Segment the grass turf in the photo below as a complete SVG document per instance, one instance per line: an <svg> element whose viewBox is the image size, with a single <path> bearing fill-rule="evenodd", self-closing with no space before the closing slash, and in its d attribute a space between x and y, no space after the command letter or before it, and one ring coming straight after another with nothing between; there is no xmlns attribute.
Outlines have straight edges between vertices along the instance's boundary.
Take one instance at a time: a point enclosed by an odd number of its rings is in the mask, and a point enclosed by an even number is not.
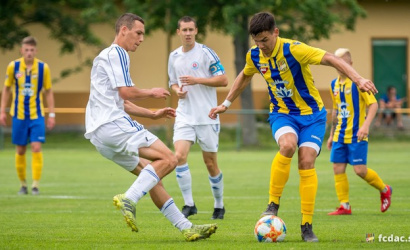
<svg viewBox="0 0 410 250"><path fill-rule="evenodd" d="M296 156L293 161L289 180L283 193L279 215L287 225L288 233L284 242L267 244L257 242L253 234L254 225L267 204L270 167L271 162L277 151L276 146L271 150L249 150L237 151L226 149L221 150L218 156L219 164L224 174L224 193L226 212L225 219L216 221L219 227L216 234L209 239L193 243L185 242L180 232L167 221L153 204L148 196L143 198L137 205L137 220L140 232L134 233L127 227L120 212L116 210L112 204L112 198L115 194L125 192L135 178L121 168L99 155L91 145L80 136L61 137L50 135L48 141L44 146L44 167L39 196L18 196L19 183L14 168L14 150L8 141L4 150L0 151L0 249L115 249L128 248L151 249L262 249L274 247L284 249L350 249L363 248L408 249L410 245L409 206L410 202L408 185L410 177L408 170L408 152L410 142L379 141L370 142L368 166L376 171L384 181L393 186L393 204L387 213L380 213L380 201L378 192L354 174L350 166L347 171L350 185L350 199L353 215L349 216L328 216L327 213L334 210L338 203L334 188L333 172L329 160L329 152L324 146L316 164L319 184L316 200L314 222L314 231L320 240L318 244L301 242L300 233L300 212L299 181ZM194 199L198 208L198 214L190 218L194 224L212 223L213 201L206 170L196 144L188 159L192 175ZM180 209L184 205L174 174L172 173L164 179L164 184ZM408 242L379 242L378 238L380 234L384 236L404 236ZM374 233L376 242L366 243L366 233ZM30 186L31 180L31 170L28 166L27 173ZM27 153L27 162L30 167L31 154Z"/></svg>

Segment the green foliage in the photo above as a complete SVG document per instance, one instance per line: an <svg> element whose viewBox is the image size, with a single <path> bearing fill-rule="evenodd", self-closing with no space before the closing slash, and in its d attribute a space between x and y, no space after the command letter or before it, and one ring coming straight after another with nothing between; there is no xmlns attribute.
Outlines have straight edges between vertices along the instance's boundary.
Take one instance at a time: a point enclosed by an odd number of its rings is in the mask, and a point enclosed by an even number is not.
<svg viewBox="0 0 410 250"><path fill-rule="evenodd" d="M3 0L0 6L0 48L7 50L13 49L15 45L18 45L24 37L30 34L30 24L40 24L49 29L51 38L58 40L61 44L60 49L61 53L72 53L81 44L98 46L102 43L91 29L92 24L104 22L112 20L118 15L118 8L113 1L98 0L33 0L29 1L19 0Z"/></svg>

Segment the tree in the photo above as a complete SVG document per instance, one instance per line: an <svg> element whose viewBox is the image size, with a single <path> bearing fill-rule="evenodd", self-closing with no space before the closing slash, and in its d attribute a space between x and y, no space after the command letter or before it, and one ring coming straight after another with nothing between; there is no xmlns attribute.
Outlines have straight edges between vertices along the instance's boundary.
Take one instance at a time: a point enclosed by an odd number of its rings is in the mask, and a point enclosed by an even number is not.
<svg viewBox="0 0 410 250"><path fill-rule="evenodd" d="M60 73L60 77L65 77L74 72L80 71L83 65L87 65L91 63L90 58L82 58L81 53L80 45L89 45L99 47L103 46L99 38L93 33L90 27L94 24L111 21L118 16L118 8L115 2L102 0L33 0L29 1L19 0L2 0L0 7L0 47L3 51L12 49L17 45L19 45L22 39L30 34L29 29L31 24L41 24L49 30L51 38L59 41L61 45L60 50L60 54L71 53L77 53L81 62L75 69L66 69Z"/></svg>
<svg viewBox="0 0 410 250"><path fill-rule="evenodd" d="M357 18L365 16L365 12L358 4L356 0L266 0L262 1L252 0L237 1L233 0L219 0L209 1L200 0L194 1L160 0L156 1L136 0L124 0L125 5L135 12L140 13L147 21L146 25L148 30L162 29L170 36L175 31L178 19L186 14L197 18L199 31L205 36L208 28L232 35L235 49L235 66L238 74L245 64L245 55L249 48L248 22L250 17L259 11L269 11L275 14L281 36L307 42L311 40L319 40L323 38L329 38L330 34L343 29L353 30ZM242 130L243 144L246 146L258 144L255 114L244 114L242 118ZM247 110L254 110L251 86L250 84L241 95L241 108Z"/></svg>

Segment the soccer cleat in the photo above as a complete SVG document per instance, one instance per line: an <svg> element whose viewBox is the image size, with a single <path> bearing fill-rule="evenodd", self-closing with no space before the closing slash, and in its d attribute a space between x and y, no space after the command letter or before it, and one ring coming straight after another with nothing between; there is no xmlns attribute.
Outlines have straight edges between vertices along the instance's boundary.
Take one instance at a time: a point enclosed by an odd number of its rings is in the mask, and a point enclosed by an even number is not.
<svg viewBox="0 0 410 250"><path fill-rule="evenodd" d="M211 219L224 219L225 210L224 206L223 208L214 208L214 211L212 216Z"/></svg>
<svg viewBox="0 0 410 250"><path fill-rule="evenodd" d="M209 238L212 234L216 232L217 226L216 224L207 224L203 225L192 225L192 227L191 228L182 230L183 235L186 241L197 241L197 240Z"/></svg>
<svg viewBox="0 0 410 250"><path fill-rule="evenodd" d="M197 209L194 203L194 206L192 206L184 205L181 212L182 212L182 214L186 217L184 218L188 218L188 216L197 214Z"/></svg>
<svg viewBox="0 0 410 250"><path fill-rule="evenodd" d="M20 195L24 195L28 194L28 191L26 186L22 186L19 191L18 194Z"/></svg>
<svg viewBox="0 0 410 250"><path fill-rule="evenodd" d="M132 201L125 197L125 194L119 194L113 197L113 204L119 209L120 209L123 215L128 226L131 227L132 231L138 232L138 228L137 228L135 215L136 211L136 203L132 202Z"/></svg>
<svg viewBox="0 0 410 250"><path fill-rule="evenodd" d="M271 202L268 206L266 210L266 211L261 214L261 217L268 215L272 215L277 216L279 207L279 204L277 204L273 202Z"/></svg>
<svg viewBox="0 0 410 250"><path fill-rule="evenodd" d="M350 209L345 209L343 205L342 205L336 209L336 211L328 213L328 215L349 215L353 214L351 212L351 207L348 208Z"/></svg>
<svg viewBox="0 0 410 250"><path fill-rule="evenodd" d="M312 224L310 224L307 222L306 221L305 225L301 225L301 234L302 240L304 240L306 242L318 242L318 238L316 236L313 232L312 228Z"/></svg>
<svg viewBox="0 0 410 250"><path fill-rule="evenodd" d="M387 190L385 193L381 192L381 212L383 212L387 211L391 204L392 187L386 184Z"/></svg>
<svg viewBox="0 0 410 250"><path fill-rule="evenodd" d="M39 195L39 191L38 187L33 187L32 190L31 194L32 192L32 195Z"/></svg>

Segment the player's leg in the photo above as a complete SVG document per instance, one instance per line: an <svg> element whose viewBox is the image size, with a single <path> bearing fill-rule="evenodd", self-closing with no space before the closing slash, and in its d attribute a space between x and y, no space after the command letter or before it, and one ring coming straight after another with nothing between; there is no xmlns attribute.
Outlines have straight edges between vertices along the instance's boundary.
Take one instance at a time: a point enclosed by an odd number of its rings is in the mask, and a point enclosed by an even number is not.
<svg viewBox="0 0 410 250"><path fill-rule="evenodd" d="M281 195L289 177L291 161L297 147L298 136L294 122L289 115L275 114L271 114L269 118L273 136L278 144L280 149L272 161L270 175L269 198L269 202L266 211L262 213L262 216L267 215L277 215L279 207Z"/></svg>
<svg viewBox="0 0 410 250"><path fill-rule="evenodd" d="M193 126L188 125L180 123L176 123L174 126L174 133L173 140L174 144L175 152L178 162L176 169L175 168L176 179L180 188L184 201L184 205L182 209L182 213L187 217L192 215L197 214L197 209L194 202L192 191L192 179L189 166L187 159L191 145L196 141L196 137L195 132Z"/></svg>
<svg viewBox="0 0 410 250"><path fill-rule="evenodd" d="M41 148L43 143L45 142L45 123L44 118L38 118L30 121L30 129L29 131L31 144L32 158L32 181L33 179L32 188L32 195L39 195L39 182L41 177L43 166L43 156Z"/></svg>
<svg viewBox="0 0 410 250"><path fill-rule="evenodd" d="M161 180L157 185L150 190L150 196L154 203L165 217L177 228L183 233L184 238L188 241L193 241L201 239L209 238L215 232L217 228L217 224L194 225L185 217L177 207L174 202L172 198L167 192L164 187ZM149 164L148 160L140 158L140 162L135 170L131 171L134 174L138 176L143 167Z"/></svg>
<svg viewBox="0 0 410 250"><path fill-rule="evenodd" d="M352 152L350 160L354 168L355 173L364 180L370 185L379 190L381 199L381 211L383 212L387 211L391 204L391 198L392 190L391 186L385 184L379 176L375 170L367 168L367 164L368 142L363 140L362 142L356 143L349 145L351 146L350 151Z"/></svg>
<svg viewBox="0 0 410 250"><path fill-rule="evenodd" d="M296 117L298 125L301 129L299 133L299 137L298 166L300 178L299 186L299 190L301 198L301 210L302 214L301 231L302 240L309 242L317 242L318 240L312 229L312 225L315 202L315 200L318 184L317 174L315 168L315 161L320 152L325 132L326 120L326 112L324 109L320 112L315 114Z"/></svg>
<svg viewBox="0 0 410 250"><path fill-rule="evenodd" d="M224 184L223 174L218 166L217 159L217 150L218 152L220 125L218 124L213 124L211 125L205 125L195 126L196 133L198 140L198 142L202 150L203 159L208 171L209 175L208 177L214 199L214 210L211 219L224 219L225 209L223 200Z"/></svg>
<svg viewBox="0 0 410 250"><path fill-rule="evenodd" d="M20 120L14 117L13 116L12 123L12 143L16 145L15 164L16 171L21 184L20 190L19 190L18 194L27 194L26 170L27 163L26 162L26 144L27 146L29 132L28 121L24 120Z"/></svg>
<svg viewBox="0 0 410 250"><path fill-rule="evenodd" d="M395 113L397 124L397 128L400 129L404 129L404 127L402 117L402 113Z"/></svg>
<svg viewBox="0 0 410 250"><path fill-rule="evenodd" d="M341 143L337 142L333 142L332 145L330 160L333 164L335 187L336 192L340 205L336 210L336 211L328 213L328 215L351 215L351 210L349 202L349 185L347 176L345 172L346 166L349 161L348 156L349 155L348 144Z"/></svg>

